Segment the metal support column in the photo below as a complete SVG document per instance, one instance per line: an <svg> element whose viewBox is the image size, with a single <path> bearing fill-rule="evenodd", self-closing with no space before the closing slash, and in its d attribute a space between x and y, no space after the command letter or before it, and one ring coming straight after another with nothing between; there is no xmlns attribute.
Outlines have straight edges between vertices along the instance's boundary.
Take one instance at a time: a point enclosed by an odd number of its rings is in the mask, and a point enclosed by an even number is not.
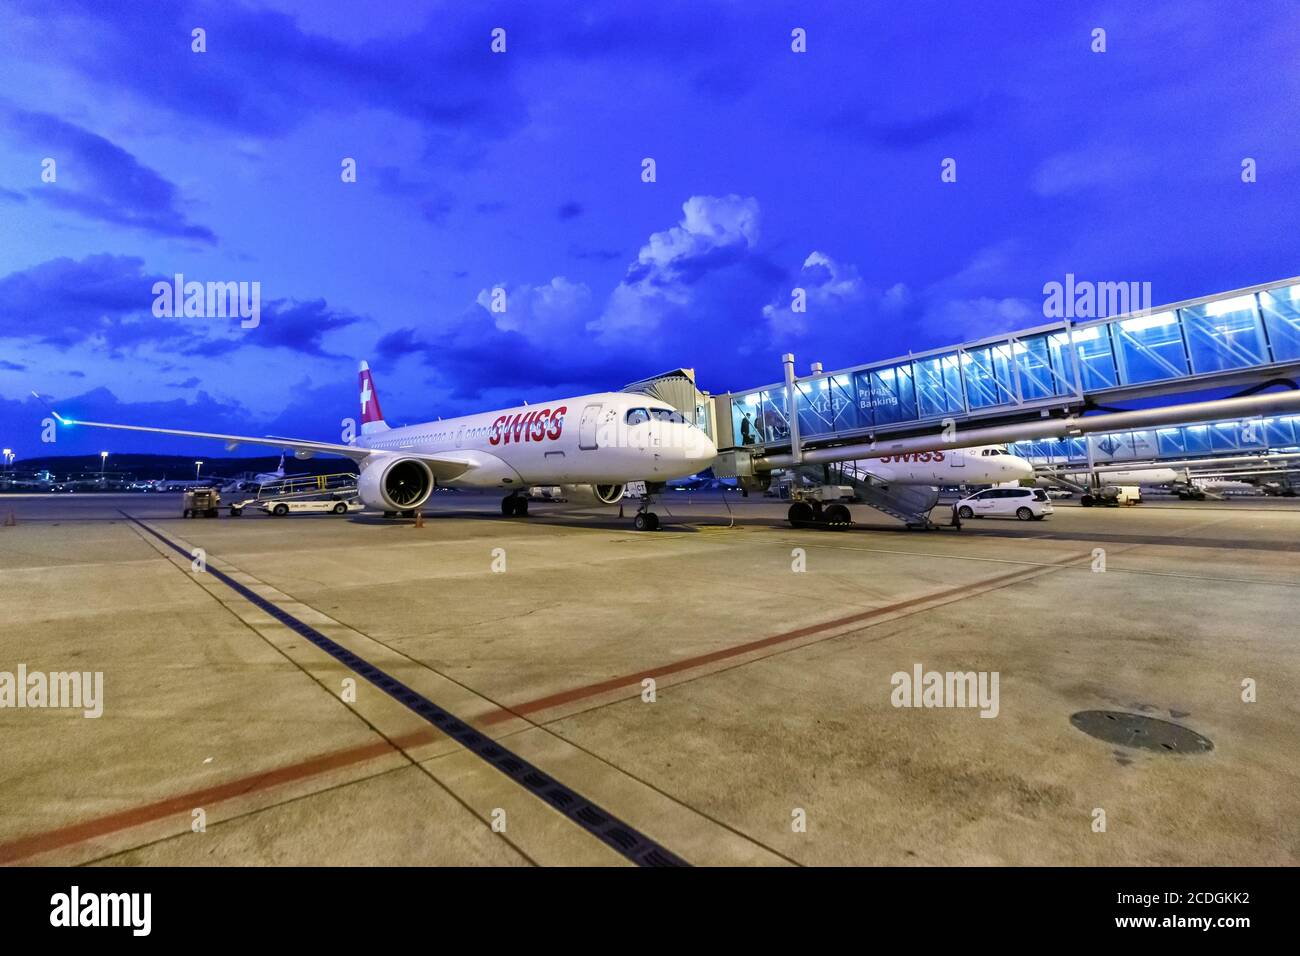
<svg viewBox="0 0 1300 956"><path fill-rule="evenodd" d="M796 466L802 462L802 452L799 426L797 396L797 389L795 384L794 355L786 352L782 357L787 397L787 416L791 446L792 461Z"/></svg>

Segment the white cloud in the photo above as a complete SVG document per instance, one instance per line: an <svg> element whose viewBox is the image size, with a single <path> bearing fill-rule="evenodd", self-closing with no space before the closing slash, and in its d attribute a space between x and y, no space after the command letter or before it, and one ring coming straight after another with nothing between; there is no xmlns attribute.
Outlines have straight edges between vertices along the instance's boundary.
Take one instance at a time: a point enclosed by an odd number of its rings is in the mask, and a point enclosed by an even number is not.
<svg viewBox="0 0 1300 956"><path fill-rule="evenodd" d="M805 291L806 312L793 312L793 289L763 307L762 313L774 338L785 335L801 335L807 331L809 320L819 316L842 315L846 307L859 306L865 297L866 290L856 267L851 264L841 264L825 253L814 250L806 257L794 287Z"/></svg>
<svg viewBox="0 0 1300 956"><path fill-rule="evenodd" d="M520 333L531 340L540 341L581 328L591 303L591 289L584 283L572 281L563 276L555 276L548 283L541 285L522 284L511 287L503 283L481 290L476 297L477 304L489 312L497 329L504 332L512 331ZM494 289L505 289L505 311L493 311Z"/></svg>
<svg viewBox="0 0 1300 956"><path fill-rule="evenodd" d="M678 225L651 235L618 287L612 292L601 316L587 326L603 339L656 330L668 316L689 306L694 300L694 284L705 275L739 261L757 242L759 232L759 207L756 199L730 194L726 196L691 196L683 205L683 216Z"/></svg>

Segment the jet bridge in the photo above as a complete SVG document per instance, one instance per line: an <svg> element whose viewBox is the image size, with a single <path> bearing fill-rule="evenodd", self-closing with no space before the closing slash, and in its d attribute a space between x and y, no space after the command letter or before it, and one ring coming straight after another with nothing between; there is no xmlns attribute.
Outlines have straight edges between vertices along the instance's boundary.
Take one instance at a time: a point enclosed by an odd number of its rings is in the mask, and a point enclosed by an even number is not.
<svg viewBox="0 0 1300 956"><path fill-rule="evenodd" d="M760 485L774 470L984 444L1076 440L1085 435L1143 429L1165 429L1224 419L1287 416L1300 410L1300 277L1084 322L1063 321L900 358L827 372L816 362L807 376L796 376L793 355L784 355L785 381L715 397L713 404L714 439L720 450L716 473ZM1155 397L1182 398L1214 389L1236 389L1240 394L1226 399L1123 411L1111 411L1118 402ZM1263 391L1275 385L1292 386L1286 393Z"/></svg>

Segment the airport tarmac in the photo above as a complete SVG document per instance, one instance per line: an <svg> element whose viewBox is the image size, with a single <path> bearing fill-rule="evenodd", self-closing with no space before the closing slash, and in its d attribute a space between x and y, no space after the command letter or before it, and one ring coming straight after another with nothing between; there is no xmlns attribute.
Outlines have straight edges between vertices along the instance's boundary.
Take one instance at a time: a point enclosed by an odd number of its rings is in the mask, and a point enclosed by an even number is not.
<svg viewBox="0 0 1300 956"><path fill-rule="evenodd" d="M994 864L1296 865L1300 856L1300 504L1292 501L1173 502L1121 509L1083 509L1064 502L1048 521L972 520L963 531L911 532L861 505L851 530L792 530L772 499L676 493L662 509L663 531L639 534L611 511L581 518L534 504L529 519L500 518L497 497L439 495L422 524L363 515L181 519L179 495L0 496L0 530L0 672L103 672L102 717L67 709L0 709L0 863L183 864L613 865L682 861L697 865ZM997 674L996 717L973 707L895 707L896 686L916 670ZM1090 710L1155 718L1192 730L1213 744L1204 751L1121 746L1086 734L1070 718Z"/></svg>

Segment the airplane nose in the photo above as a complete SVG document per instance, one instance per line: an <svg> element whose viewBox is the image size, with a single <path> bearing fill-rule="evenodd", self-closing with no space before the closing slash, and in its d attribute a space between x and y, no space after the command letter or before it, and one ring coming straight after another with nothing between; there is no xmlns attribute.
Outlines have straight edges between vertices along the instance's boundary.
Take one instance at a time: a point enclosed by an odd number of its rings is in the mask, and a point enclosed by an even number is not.
<svg viewBox="0 0 1300 956"><path fill-rule="evenodd" d="M690 442L686 450L686 456L689 463L697 472L712 465L717 456L717 449L715 444L704 431L689 425L690 431Z"/></svg>
<svg viewBox="0 0 1300 956"><path fill-rule="evenodd" d="M1018 478L1031 478L1035 477L1035 472L1032 464L1027 460L1019 457L1011 456L1014 460L1013 461L1015 471Z"/></svg>

